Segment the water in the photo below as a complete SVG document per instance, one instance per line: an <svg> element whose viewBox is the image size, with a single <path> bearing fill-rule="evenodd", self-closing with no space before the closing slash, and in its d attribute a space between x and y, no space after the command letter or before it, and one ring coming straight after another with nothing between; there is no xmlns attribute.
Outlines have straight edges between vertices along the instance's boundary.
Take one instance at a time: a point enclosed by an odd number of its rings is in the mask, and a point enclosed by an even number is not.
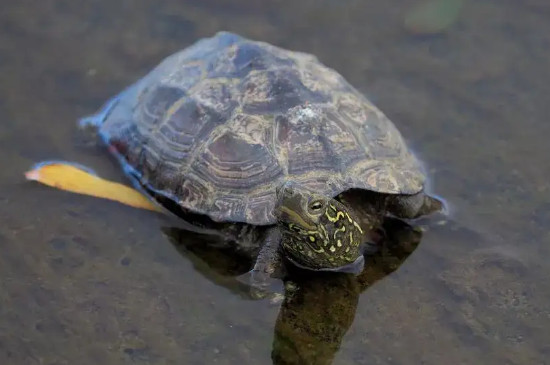
<svg viewBox="0 0 550 365"><path fill-rule="evenodd" d="M0 279L0 364L186 363L249 364L298 361L370 364L466 363L503 364L545 364L550 356L550 292L549 275L550 169L549 156L550 72L550 5L544 0L465 2L458 20L445 33L426 36L410 34L402 25L415 0L369 2L357 0L251 1L92 1L84 3L56 0L7 2L0 12ZM403 264L379 262L359 280L339 278L305 280L283 305L243 299L225 275L239 264L223 257L180 247L160 216L108 202L57 191L25 182L22 173L35 161L57 157L87 164L109 179L125 181L119 169L104 151L83 146L76 137L75 120L90 113L172 52L223 29L290 48L310 52L341 73L389 115L430 170L434 190L452 206L452 223L433 227Z"/></svg>

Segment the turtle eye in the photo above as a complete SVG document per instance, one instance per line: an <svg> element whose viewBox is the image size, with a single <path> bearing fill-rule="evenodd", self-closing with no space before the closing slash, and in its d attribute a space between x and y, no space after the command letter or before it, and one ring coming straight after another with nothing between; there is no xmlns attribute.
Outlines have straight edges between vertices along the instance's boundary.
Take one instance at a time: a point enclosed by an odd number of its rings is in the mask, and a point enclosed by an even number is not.
<svg viewBox="0 0 550 365"><path fill-rule="evenodd" d="M314 201L308 205L310 206L308 207L311 213L315 213L316 214L320 213L324 205L322 201Z"/></svg>

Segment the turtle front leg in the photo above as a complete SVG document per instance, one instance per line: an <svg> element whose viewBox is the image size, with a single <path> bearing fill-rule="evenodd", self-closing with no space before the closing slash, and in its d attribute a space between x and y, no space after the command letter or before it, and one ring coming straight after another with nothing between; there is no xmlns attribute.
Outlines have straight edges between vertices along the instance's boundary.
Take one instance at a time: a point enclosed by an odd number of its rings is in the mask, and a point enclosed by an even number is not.
<svg viewBox="0 0 550 365"><path fill-rule="evenodd" d="M264 241L258 254L256 261L252 270L238 278L242 282L250 286L250 293L256 299L261 299L273 294L281 294L285 291L281 278L284 270L282 256L280 247L281 237L281 233L277 227L273 227L268 230L265 235Z"/></svg>

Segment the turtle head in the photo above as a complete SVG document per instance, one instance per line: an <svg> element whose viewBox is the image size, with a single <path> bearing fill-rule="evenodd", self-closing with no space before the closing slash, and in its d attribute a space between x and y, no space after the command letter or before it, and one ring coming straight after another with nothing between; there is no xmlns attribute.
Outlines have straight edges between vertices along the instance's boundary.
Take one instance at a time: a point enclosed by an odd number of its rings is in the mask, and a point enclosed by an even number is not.
<svg viewBox="0 0 550 365"><path fill-rule="evenodd" d="M311 191L292 183L286 183L277 190L277 203L275 209L275 213L282 236L282 247L287 258L298 267L319 271L332 271L358 273L362 271L364 263L362 248L363 231L351 213L343 204L332 198Z"/></svg>

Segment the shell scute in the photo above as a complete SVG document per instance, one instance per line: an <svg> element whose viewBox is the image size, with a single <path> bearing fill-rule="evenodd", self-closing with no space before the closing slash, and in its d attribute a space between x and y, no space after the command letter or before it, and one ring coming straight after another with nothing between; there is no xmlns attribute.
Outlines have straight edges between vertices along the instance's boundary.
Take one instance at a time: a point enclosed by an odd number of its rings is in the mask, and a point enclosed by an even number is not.
<svg viewBox="0 0 550 365"><path fill-rule="evenodd" d="M139 108L138 108L140 115L136 117L141 119L141 126L153 126L159 124L165 115L169 113L172 106L185 96L185 91L179 88L164 85L160 85L155 88L152 88L141 94L142 102L138 104Z"/></svg>
<svg viewBox="0 0 550 365"><path fill-rule="evenodd" d="M210 109L220 114L229 116L238 105L235 94L236 93L234 84L226 80L210 79L205 79L198 84L192 91L192 97L196 102L199 105L203 108Z"/></svg>
<svg viewBox="0 0 550 365"><path fill-rule="evenodd" d="M267 148L265 144L256 144L250 143L233 132L228 130L208 144L201 155L194 161L193 168L194 172L205 180L210 182L216 186L222 186L229 189L244 190L249 190L251 186L257 186L263 184L267 184L280 174L281 176L281 169L271 151Z"/></svg>
<svg viewBox="0 0 550 365"><path fill-rule="evenodd" d="M251 72L242 82L239 89L241 96L241 103L243 111L250 114L284 114L287 110L305 103L325 103L331 99L327 96L313 91L305 87L302 83L296 71L289 68L283 68L270 70L263 72Z"/></svg>
<svg viewBox="0 0 550 365"><path fill-rule="evenodd" d="M218 78L241 79L248 75L251 71L266 71L264 70L286 67L290 68L294 67L294 61L290 58L275 54L274 52L267 52L265 45L248 42L241 42L230 46L223 49L209 59L206 67L206 71L209 78Z"/></svg>
<svg viewBox="0 0 550 365"><path fill-rule="evenodd" d="M225 196L219 196L214 200L212 208L210 213L213 219L217 221L221 221L225 220L229 212L231 217L238 221L246 221L246 204L242 197L237 195L238 196L223 195Z"/></svg>

